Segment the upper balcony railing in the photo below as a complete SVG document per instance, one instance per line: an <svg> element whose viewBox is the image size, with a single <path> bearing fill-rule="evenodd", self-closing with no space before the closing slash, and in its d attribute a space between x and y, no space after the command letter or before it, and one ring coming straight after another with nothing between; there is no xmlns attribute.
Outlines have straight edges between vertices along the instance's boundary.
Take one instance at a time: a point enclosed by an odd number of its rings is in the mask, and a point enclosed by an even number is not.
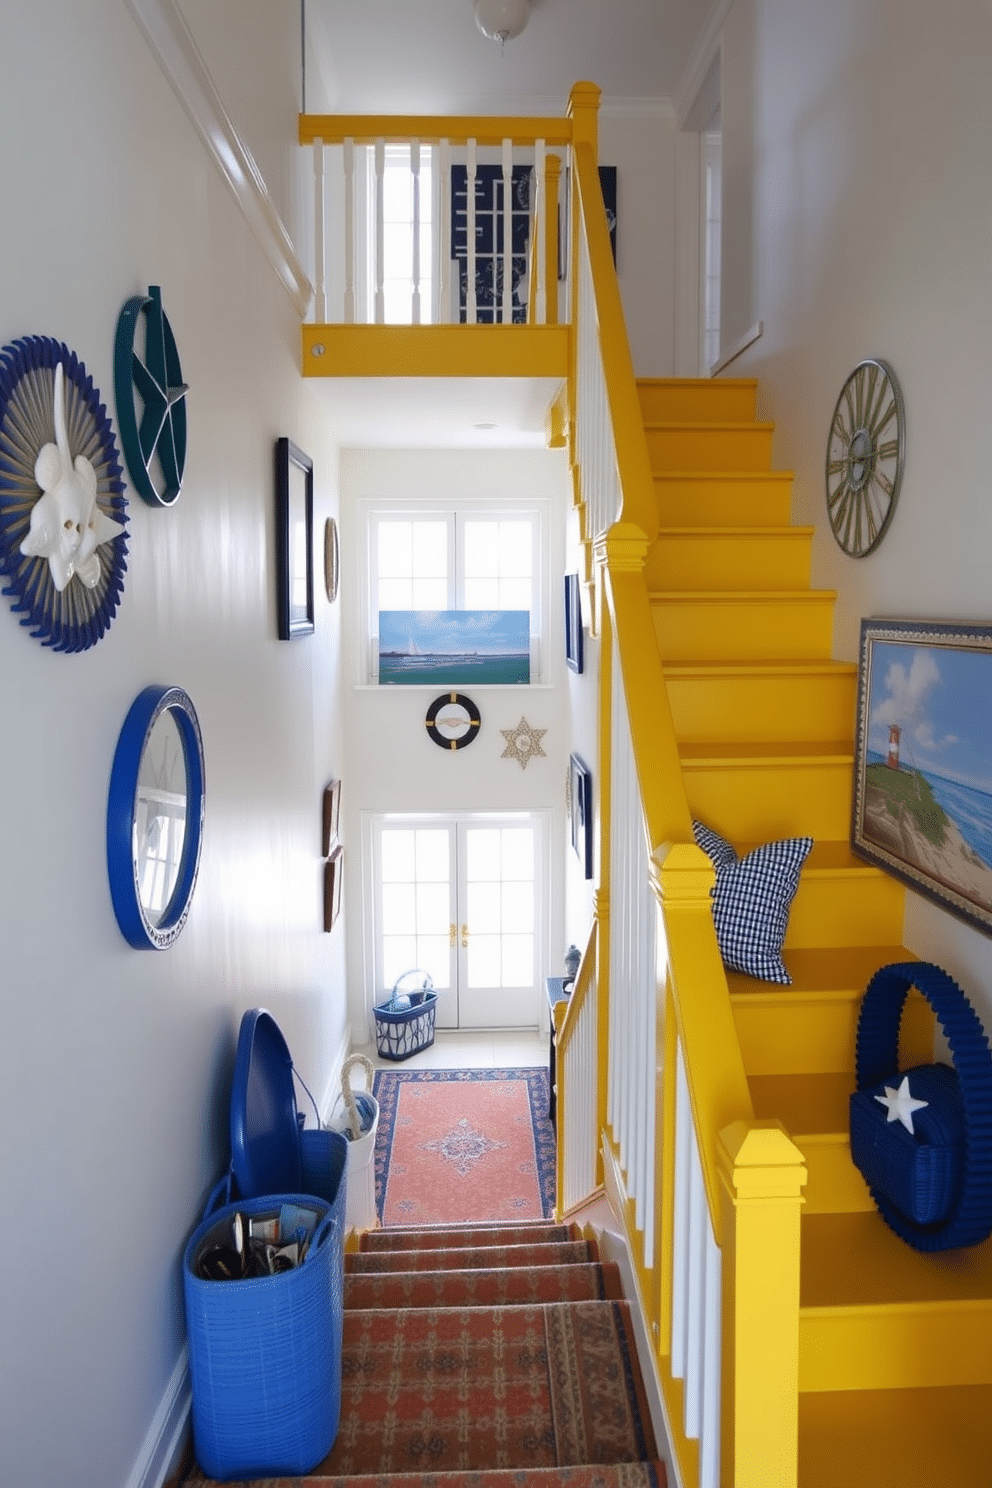
<svg viewBox="0 0 992 1488"><path fill-rule="evenodd" d="M568 189L570 152L580 142L596 152L599 89L581 82L572 89L565 117L509 117L366 115L302 115L299 122L299 142L312 148L314 177L314 293L312 317L304 328L304 372L318 375L341 371L333 347L345 347L350 356L365 339L340 334L340 327L415 326L513 327L545 332L527 342L533 375L565 372L563 339L548 332L567 319L571 301L568 246L572 210ZM487 370L523 372L517 363ZM438 372L438 366L421 365L417 371ZM331 339L322 328L338 327ZM473 345L471 332L461 346Z"/></svg>

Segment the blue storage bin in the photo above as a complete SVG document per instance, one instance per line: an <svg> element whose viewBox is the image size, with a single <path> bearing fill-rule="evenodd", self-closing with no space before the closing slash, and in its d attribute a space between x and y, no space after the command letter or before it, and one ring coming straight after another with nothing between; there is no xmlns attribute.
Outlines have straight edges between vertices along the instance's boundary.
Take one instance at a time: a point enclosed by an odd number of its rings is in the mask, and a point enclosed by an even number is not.
<svg viewBox="0 0 992 1488"><path fill-rule="evenodd" d="M296 1107L292 1059L281 1032L268 1011L252 1008L242 1017L230 1105L231 1161L229 1170L209 1200L205 1217L188 1242L183 1265L193 1402L194 1449L200 1468L215 1480L309 1473L330 1451L337 1433L340 1411L343 1310L343 1240L345 1227L347 1140L341 1132L305 1129ZM209 1281L194 1274L198 1258L218 1237L227 1237L234 1212L250 1218L276 1211L287 1202L315 1209L322 1216L305 1262L293 1271L253 1279Z"/></svg>
<svg viewBox="0 0 992 1488"><path fill-rule="evenodd" d="M199 1467L211 1478L225 1480L273 1475L306 1475L320 1463L334 1445L340 1414L342 1278L342 1192L332 1204L301 1194L265 1196L225 1206L203 1219L186 1245L183 1267L191 1381L194 1448ZM207 1248L228 1238L235 1211L250 1219L276 1213L284 1202L312 1208L320 1217L304 1263L289 1272L244 1280L208 1281L196 1275L196 1266Z"/></svg>

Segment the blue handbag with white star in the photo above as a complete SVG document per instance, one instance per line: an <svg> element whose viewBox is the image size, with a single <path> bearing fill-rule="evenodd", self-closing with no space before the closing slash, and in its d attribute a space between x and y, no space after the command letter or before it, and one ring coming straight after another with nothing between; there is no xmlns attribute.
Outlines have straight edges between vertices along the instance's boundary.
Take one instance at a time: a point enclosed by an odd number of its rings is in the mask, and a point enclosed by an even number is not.
<svg viewBox="0 0 992 1488"><path fill-rule="evenodd" d="M851 1158L863 1175L882 1218L902 1239L918 1250L931 1252L977 1244L992 1234L992 1056L981 1022L959 986L944 971L928 962L894 964L880 969L866 988L859 1017L856 1058L857 1089L850 1098ZM898 1071L899 1024L906 997L914 985L934 1009L952 1054L954 1066L936 1063Z"/></svg>

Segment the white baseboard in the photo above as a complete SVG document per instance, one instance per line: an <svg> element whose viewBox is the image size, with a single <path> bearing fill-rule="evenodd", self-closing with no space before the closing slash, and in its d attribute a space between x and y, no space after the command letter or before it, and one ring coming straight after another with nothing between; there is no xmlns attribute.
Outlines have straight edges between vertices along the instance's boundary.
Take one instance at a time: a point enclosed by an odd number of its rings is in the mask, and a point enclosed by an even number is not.
<svg viewBox="0 0 992 1488"><path fill-rule="evenodd" d="M149 1428L138 1457L127 1480L125 1488L161 1488L168 1477L178 1471L187 1437L192 1398L187 1346L184 1344L161 1401Z"/></svg>

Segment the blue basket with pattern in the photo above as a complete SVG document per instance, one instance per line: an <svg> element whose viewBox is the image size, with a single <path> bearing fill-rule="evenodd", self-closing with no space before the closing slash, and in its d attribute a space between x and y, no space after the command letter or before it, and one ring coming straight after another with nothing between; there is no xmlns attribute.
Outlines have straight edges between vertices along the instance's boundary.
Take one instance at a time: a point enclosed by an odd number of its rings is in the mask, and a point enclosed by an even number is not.
<svg viewBox="0 0 992 1488"><path fill-rule="evenodd" d="M389 1002L374 1008L377 1051L380 1057L400 1062L434 1043L437 995L432 989L432 980L428 972L415 969L402 974L394 984ZM405 991L402 985L409 978L420 978L420 985Z"/></svg>

